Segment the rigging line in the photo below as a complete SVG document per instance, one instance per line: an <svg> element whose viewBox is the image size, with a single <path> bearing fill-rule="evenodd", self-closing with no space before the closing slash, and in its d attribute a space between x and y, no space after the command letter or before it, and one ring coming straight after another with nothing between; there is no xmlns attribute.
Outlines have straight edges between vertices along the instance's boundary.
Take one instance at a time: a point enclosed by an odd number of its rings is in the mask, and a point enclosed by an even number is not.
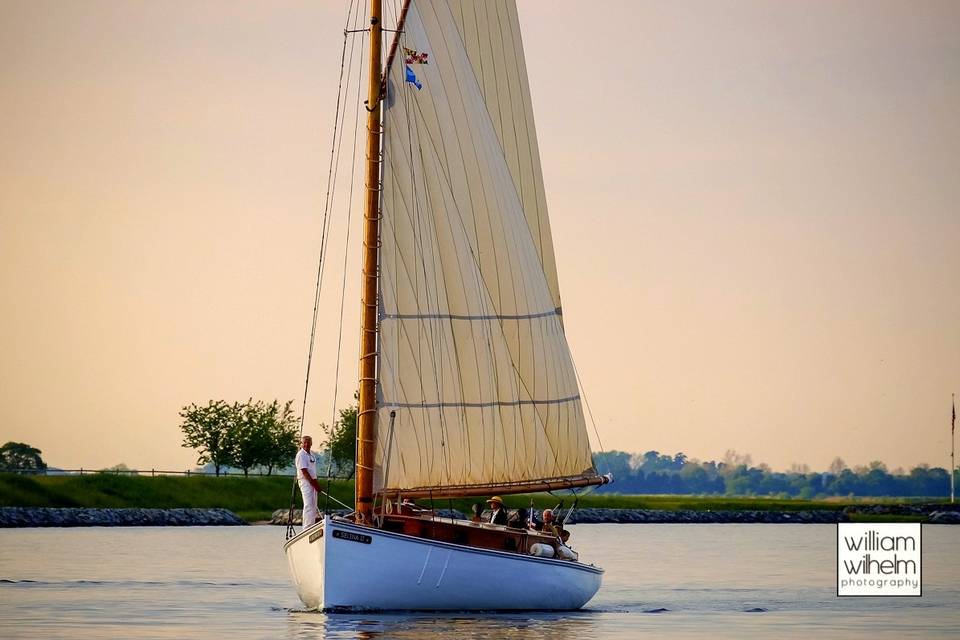
<svg viewBox="0 0 960 640"><path fill-rule="evenodd" d="M557 451L553 451L553 456L556 462L557 456ZM525 226L524 230L529 234L530 232L529 227ZM446 175L442 175L449 183L450 177ZM516 363L511 362L511 364L516 371ZM476 257L475 255L471 257L476 261ZM444 156L447 150L444 149ZM460 223L463 224L463 220L460 220ZM558 345L554 345L555 348L558 348ZM477 275L481 275L482 280L482 275L478 273ZM530 390L527 390L528 395ZM546 281L545 277L543 281ZM526 387L525 383L523 386ZM486 196L489 198L489 195ZM569 423L569 415L568 418ZM472 249L471 252L472 254ZM489 288L488 291L489 293Z"/></svg>
<svg viewBox="0 0 960 640"><path fill-rule="evenodd" d="M493 115L487 105L487 93L486 80L483 69L484 48L480 39L480 20L474 7L474 13L477 41L478 60L480 64L480 77L477 77L477 70L469 56L469 50L465 41L466 34L458 30L457 34L460 38L460 43L467 56L469 68L473 71L473 75L484 103L484 111L488 116L494 131L500 155L504 158L507 171L518 197L523 220L523 226L533 243L537 258L538 265L544 273L544 277L547 282L547 289L552 300L553 298L553 291L550 284L556 277L555 268L550 272L553 274L552 279L548 277L544 265L542 253L543 238L540 228L540 215L539 200L536 200L538 229L538 236L535 240L526 216L522 194L521 184L517 183L509 169L509 162L507 158L507 152L502 140L502 107L500 103L500 92L497 79L500 75L496 73L497 61L492 41L492 28L490 24L488 10L489 6L485 4L484 14L484 24L487 25L488 38L486 42L490 45L486 48L490 56L489 63L493 65L492 98L498 104L497 117L500 124L499 130L494 122ZM524 73L520 73L519 66L515 63L515 69L521 82L520 90L521 94L520 99L522 104L527 105L525 98L529 93L529 89L524 93L523 88L523 81L527 79L524 65ZM502 26L498 10L497 26L501 31L501 42L502 40ZM512 107L513 101L512 94L509 90L509 79L507 85L509 97ZM533 148L530 146L531 162L531 167L533 170ZM539 191L536 187L536 173L534 170L535 196ZM516 141L519 155L519 137L515 134ZM463 101L463 95L461 90L461 101ZM528 148L530 144L528 131ZM539 168L539 161L535 164ZM550 244L552 254L552 240ZM539 151L536 156L539 160ZM522 41L521 43L521 56L522 54ZM502 65L507 65L504 60ZM437 15L435 9L433 14Z"/></svg>
<svg viewBox="0 0 960 640"><path fill-rule="evenodd" d="M456 333L450 321L444 323L440 330L441 340L441 347L449 359L452 352L454 371L457 377L457 395L462 399L464 395L464 384L463 375L457 343ZM459 413L460 434L461 446L465 442L467 464L471 466L471 473L473 459L469 435L465 433L464 427L467 423L466 409L461 407ZM444 276L440 278L443 288L444 308L450 309L450 293L447 280ZM435 244L438 240L439 236L435 217L431 215L430 224ZM427 206L430 211L436 211L431 192L428 188L426 192ZM452 350L443 340L445 329L449 329L450 334L453 345ZM441 273L446 273L442 252L437 252L436 257L439 262ZM418 136L418 151L422 166L424 163L424 150ZM440 292L438 286L435 301L435 308L440 309ZM449 462L445 454L445 464L449 478ZM442 391L438 389L438 400L443 397ZM441 427L445 428L445 422L441 417ZM457 261L458 269L460 265L458 256Z"/></svg>
<svg viewBox="0 0 960 640"><path fill-rule="evenodd" d="M338 143L337 133L340 120L340 114L343 96L343 81L345 70L347 41L349 36L345 32L341 58L340 74L335 113L334 131L332 136L323 219L320 252L318 263L312 319L305 379L304 395L302 406L299 432L302 437L312 361L314 350L318 315L325 261L325 251L329 222L331 195L335 186L335 181L333 174Z"/></svg>
<svg viewBox="0 0 960 640"><path fill-rule="evenodd" d="M390 64L385 64L382 74L381 85L381 96L385 101L385 107L382 111L381 140L381 174L380 213L381 221L380 234L381 250L379 254L378 305L378 315L382 315L382 311L385 307L384 282L396 301L398 294L397 278L390 276L391 270L385 267L385 260L394 266L397 261L396 227L394 223L386 214L386 201L394 199L393 195L396 189L395 181L390 183L388 192L388 170L392 161L387 144L390 134L391 89L390 78ZM380 354L378 361L378 402L382 403L385 369L389 367L390 387L396 390L399 385L397 376L400 365L399 330L394 330L393 342L395 349L394 354L388 354L385 345L390 343L378 316L378 347ZM388 63L399 44L402 33L401 17L405 17L404 9L395 2L388 3L388 10L393 18L395 35L387 54ZM392 411L385 458L384 487L392 456L396 412ZM393 239L393 256L388 255L384 248L383 238L389 234ZM402 450L398 452L401 473L405 473L406 467ZM388 500L384 493L383 501Z"/></svg>
<svg viewBox="0 0 960 640"><path fill-rule="evenodd" d="M516 156L517 175L514 177L507 166L515 185L520 204L523 224L529 228L524 198L522 166L518 129L515 114L515 103L512 79L508 69L504 76L506 80L507 92L510 103L510 122L512 126ZM533 323L527 323L527 330L529 341L529 351L531 359L532 383L531 396L537 397L537 361L538 352ZM503 34L504 17L501 15L499 3L495 9L497 16L497 25L501 43L501 52L507 52ZM540 256L540 248L535 242L534 249L538 258L539 268L543 270L542 258ZM522 327L518 326L518 349L522 354L521 343ZM523 279L523 299L528 298L526 279ZM511 54L515 54L512 37L511 30ZM506 154L505 145L501 142L505 158ZM542 420L542 416L535 411L536 417ZM500 133L505 140L506 136L505 131ZM503 66L507 66L506 59ZM524 454L523 459L528 459ZM509 20L509 9L507 11Z"/></svg>
<svg viewBox="0 0 960 640"><path fill-rule="evenodd" d="M386 237L392 239L392 255L385 251L381 251L381 278L379 282L380 292L379 304L381 313L386 304L384 283L391 294L393 300L397 300L399 293L399 279L393 275L397 271L398 253L397 232L395 220L387 215L387 202L393 203L397 200L398 181L389 179L390 174L389 169L393 164L393 157L387 144L392 129L390 99L391 86L389 77L385 77L388 107L384 113L383 124L384 143L383 148L383 203L381 214L384 226L381 230L381 238ZM389 353L386 345L391 344L390 337L385 334L381 324L381 348L380 371L381 385L379 402L383 402L383 379L386 367L389 371L389 389L399 392L398 370L400 366L400 326L394 327L392 339L393 353ZM398 453L401 473L406 474L406 465L402 448ZM389 450L384 464L389 465L392 454L392 434L387 444ZM391 414L391 430L394 430L394 412ZM388 259L392 269L383 264L384 259ZM416 424L413 431L416 438Z"/></svg>
<svg viewBox="0 0 960 640"><path fill-rule="evenodd" d="M422 272L427 308L440 308L440 288L437 284L438 280L445 285L442 267L438 276L435 251L427 251L427 241L431 249L437 245L437 236L433 214L434 210L430 191L425 183L422 192L426 215L420 201L415 170L416 166L425 167L419 122L415 117L411 122L409 104L417 100L411 88L405 85L404 91L408 128L411 175L412 179L412 197L415 213L414 235L418 240L420 257L416 264ZM439 401L444 395L444 356L448 354L444 348L443 331L435 322L420 323L425 335L427 348L432 366L433 392ZM450 478L449 452L450 443L445 412L440 407L438 413L440 448L438 466L442 466L441 477ZM430 458L430 472L432 476L436 451ZM416 300L419 311L423 302L418 294ZM443 486L443 480L438 480L438 486ZM414 158L419 158L419 165L414 162ZM433 300L431 300L431 287L433 291ZM419 294L419 287L414 293Z"/></svg>
<svg viewBox="0 0 960 640"><path fill-rule="evenodd" d="M339 370L339 364L341 353L343 295L346 287L342 285L341 290L341 312L338 330L337 365L337 372L334 377L334 392L332 398L331 421L331 429L335 428L336 422L336 404L338 392ZM327 442L327 458L326 481L327 490L323 513L329 513L330 487L332 480L333 457L332 452L332 438ZM357 102L360 103L360 93L362 89L362 80L363 58L364 51L363 42L361 36L360 61L358 68L359 76L357 86ZM359 4L353 20L354 32L362 31L356 28L360 22L361 14L365 19L366 9L360 12ZM350 229L349 220L352 204L353 174L350 182L351 196L347 201L348 213L348 219L347 230L348 238ZM356 143L356 123L360 120L359 112L355 117L354 148L352 155L354 166L356 161L355 147ZM356 38L351 42L350 65L352 65L355 48ZM349 245L345 243L345 261L349 250ZM339 149L337 156L339 165ZM351 0L351 8L354 1ZM344 122L346 117L344 112Z"/></svg>
<svg viewBox="0 0 960 640"><path fill-rule="evenodd" d="M499 382L497 370L493 364L495 360L494 351L491 339L492 331L490 327L484 325L479 336L470 326L470 340L477 362L480 362L480 350L479 345L486 344L490 365L489 382L494 390L499 390ZM481 410L480 416L482 440L481 445L483 451L487 451L487 427L488 413L494 413ZM465 33L467 26L463 3L459 4L460 13L461 41L466 52ZM473 241L479 245L480 236L476 216L472 216L473 236ZM498 409L496 414L492 415L493 427L490 431L491 437L496 438L496 428L497 423L495 415L499 415L502 422L502 412ZM473 270L474 278L478 291L481 291L481 277L479 269ZM469 202L473 202L473 188L468 180L467 185ZM469 246L470 238L466 225L463 225L464 237ZM482 396L483 381L477 378L478 394ZM463 266L458 256L457 261L460 272L464 272ZM479 29L474 29L478 37L477 41L479 50ZM495 457L490 457L490 464L495 465ZM449 46L444 38L444 43L449 52ZM476 7L474 3L473 10L476 16ZM458 92L463 100L461 92L458 85ZM481 456L482 460L486 460L487 456ZM446 158L446 148L443 154ZM465 410L463 419L466 420ZM481 298L481 306L484 306Z"/></svg>
<svg viewBox="0 0 960 640"><path fill-rule="evenodd" d="M423 270L424 284L428 307L440 308L440 286L434 286L434 301L430 300L430 283L436 284L438 280L444 285L444 297L449 304L449 293L446 288L446 281L443 276L442 255L440 259L440 276L438 277L435 251L424 251L425 238L429 240L431 249L438 244L438 235L434 216L430 214L435 210L429 187L423 190L428 215L422 215L417 190L414 158L419 155L419 166L426 166L423 154L419 122L415 117L411 123L409 103L416 100L412 90L404 85L404 103L407 120L410 158L409 163L412 186L412 200L415 211L415 238L419 238L420 254L419 267ZM444 328L436 327L434 321L420 324L426 324L428 347L433 365L434 391L439 401L443 396L443 370L444 356L449 357L449 351L445 347ZM444 470L448 478L450 474L449 461L449 439L446 416L442 409L439 411L441 457ZM419 311L421 300L417 297L417 306Z"/></svg>
<svg viewBox="0 0 960 640"><path fill-rule="evenodd" d="M341 352L343 305L343 297L345 293L345 285L341 286L341 307L338 331L337 362L332 402L333 406L330 428L334 430L336 423L336 404L338 391L339 373L339 367ZM352 210L352 196L354 184L354 174L356 162L356 145L357 127L360 117L358 112L355 117L354 137L350 186L350 195L347 201L347 219L345 253L344 258L345 262L349 251L350 218ZM339 135L334 172L334 192L331 198L331 209L335 201L337 177L339 176L339 162L342 149L343 130L346 123L346 109L344 109ZM328 499L325 501L324 510L326 514L329 509L329 492L332 476L333 459L332 438L328 440L326 479ZM357 99L359 103L362 81L363 42L361 36L360 61L358 65ZM352 70L357 40L352 38L348 68ZM353 26L356 27L361 17L361 12L358 5L357 11L353 15ZM351 77L348 73L345 94L345 101L349 98ZM350 19L348 14L348 24Z"/></svg>
<svg viewBox="0 0 960 640"><path fill-rule="evenodd" d="M435 322L430 322L431 342L437 334L439 345L432 355L435 366L435 376L437 399L444 397L443 382L443 354L449 359L450 351L444 340L446 324L442 327L434 327ZM448 479L450 476L449 454L450 450L449 430L445 416L445 412L441 409L439 418L441 429L441 443L444 467ZM449 309L449 301L450 297L446 278L442 276L444 272L442 252L430 252L431 268L436 282L437 263L439 259L441 277L439 279L443 287L443 295L446 303L445 307ZM456 339L451 325L450 329L454 344L454 366L459 386L459 396L463 397L463 387L462 372L459 367L459 361L456 351ZM435 217L430 215L427 222L428 228L427 232L433 240L432 244L436 244L438 233ZM421 166L424 166L424 155L419 133L419 121L414 120L414 124L417 129L417 149ZM425 191L426 205L429 212L436 211L429 188ZM434 287L434 308L440 309L440 287ZM461 426L465 421L464 410L461 410ZM440 375L436 374L438 365ZM437 350L442 357L437 357ZM467 459L469 459L469 442ZM429 305L429 289L427 295Z"/></svg>
<svg viewBox="0 0 960 640"><path fill-rule="evenodd" d="M527 141L528 155L533 186L533 199L536 211L538 250L540 254L541 267L545 267L546 261L544 254L544 242L542 226L542 217L547 212L541 212L540 202L543 195L545 205L545 195L541 193L542 175L538 181L539 149L535 149L536 137L535 124L532 117L532 97L530 92L521 33L519 31L519 16L514 20L517 5L513 5L513 11L508 10L511 26L511 38L514 54L513 58L520 84L520 97L524 110L523 115L525 132ZM558 290L555 304L561 304ZM552 257L552 238L548 238ZM531 129L534 136L531 140ZM515 32L514 26L518 27Z"/></svg>
<svg viewBox="0 0 960 640"><path fill-rule="evenodd" d="M523 213L522 202L519 200L520 196L517 190L517 186L509 172L509 167L505 166L506 174L510 179L510 183L514 186L514 191L517 196L518 202L520 206L520 222L524 231L533 244L533 248L536 253L537 262L536 267L543 271L543 267L536 244L533 240L531 230ZM497 287L497 296L498 304L502 307L502 283L499 269L500 261L496 256L496 243L492 247L495 255L494 266L498 284ZM516 364L511 357L511 365L515 374L516 389L518 390L522 386L529 396L535 395L527 387L526 383L523 379ZM489 13L484 10L484 24L488 25L487 31L489 48L493 57L494 69L496 69L496 56L492 52L492 27L489 26L491 22L489 18ZM495 136L497 143L497 149L491 148L489 139L484 141L488 153L494 153L498 152L503 157L506 164L506 153L503 145L499 137ZM464 96L462 84L457 83L457 87L461 103L466 110L467 101ZM523 242L519 239L516 228L511 228L510 236L515 243ZM478 167L482 165L476 143L474 146L474 157ZM494 90L494 95L499 105L499 98L500 94L498 86L495 81L491 88ZM518 328L516 343L518 352L522 349L522 341L520 335L520 329ZM506 235L507 229L504 218L498 218L499 226ZM485 203L491 199L485 188L482 188L481 193ZM474 79L477 83L481 96L483 96L484 88L480 86L480 81L477 77L474 69ZM488 215L487 219L489 232L493 238L493 232L492 219ZM512 285L511 290L513 295L515 307L517 304L517 294L516 287ZM458 32L461 46L466 50L463 35ZM466 167L466 158L461 144L460 149L461 157ZM484 112L490 118L491 126L494 126L489 109L484 108ZM543 273L547 292L551 290L545 273ZM493 198L494 204L501 207L502 203L495 195ZM481 58L483 48L480 44L479 36L480 30L479 25L477 29L478 39L478 45L481 50ZM440 22L440 17L435 7L433 13L437 21ZM498 109L498 113L502 131L502 109ZM446 38L441 32L445 45L449 52L450 48ZM507 255L508 260L512 263L512 255L508 250ZM554 461L558 461L557 453L554 449L553 453ZM468 61L468 66L473 70L472 64ZM507 239L507 250L511 247ZM524 280L524 288L526 291L526 281ZM444 154L446 157L446 149L444 146ZM480 268L478 260L476 268ZM502 339L506 340L505 332ZM449 176L445 176L448 182L449 182ZM515 411L514 418L518 417ZM485 101L484 97L484 107L486 107ZM475 255L473 260L477 261ZM501 412L501 422L503 417ZM517 248L516 244L512 247ZM551 299L552 301L552 294L550 294Z"/></svg>
<svg viewBox="0 0 960 640"><path fill-rule="evenodd" d="M482 284L490 303L481 299L481 307L492 307L494 302L493 296L484 276L482 266L471 243L467 224L463 221L463 213L457 201L449 170L440 173L445 178L451 199L458 216L462 233L472 258L475 276ZM490 215L486 215L486 219L493 256L494 271L497 281L497 300L496 309L502 309L502 285L499 268L500 260L497 254L497 245ZM486 340L495 392L499 395L500 385L500 375L496 365L497 359L492 340L493 335L492 328L484 326L488 330ZM496 415L500 420L494 419L491 437L496 445L498 430L501 442L506 442L504 430L505 419L502 407L497 407ZM450 157L441 132L439 150L432 136L428 134L428 139L438 160L442 156L445 162L440 166L451 167ZM464 114L468 114L467 103L461 82L455 77L454 84ZM479 192L475 196L482 199L484 209L489 211L490 197L485 186L481 183ZM466 184L469 209L471 214L475 214L474 191L468 179ZM463 142L456 136L456 144L462 166L467 170L467 155L464 151ZM451 44L441 28L440 35L447 59L453 59ZM471 215L474 229L474 241L479 249L481 240L476 215ZM452 109L452 92L448 90L441 73L440 78L444 94ZM498 447L493 446L489 462L492 468L496 468ZM479 170L482 164L475 144L473 145L475 165ZM436 7L432 6L432 11L435 21L440 24L441 19ZM430 97L435 113L439 113L433 94ZM501 337L506 344L506 336L501 324L500 329ZM418 106L420 118L426 121L423 113ZM461 47L466 52L462 36L460 36ZM479 44L479 27L477 31ZM452 17L447 6L448 14ZM515 439L517 434L514 427ZM487 446L484 441L485 451Z"/></svg>
<svg viewBox="0 0 960 640"><path fill-rule="evenodd" d="M361 101L364 49L363 40L361 36L360 49L360 58L357 68L356 99L358 106L355 113L352 148L351 153L351 166L348 196L346 202L347 213L342 270L340 303L338 325L338 337L336 353L334 376L334 385L331 404L331 430L336 429L337 419L336 407L339 389L339 376L342 353L342 344L344 328L343 318L344 318L347 266L350 253L350 244L354 189L356 182L357 150L359 127L361 116L359 105ZM327 472L326 476L328 497L331 480L333 461L332 446L328 446ZM351 45L350 65L353 61L354 49ZM359 19L360 11L356 12L355 24ZM325 505L325 513L328 505L328 501Z"/></svg>
<svg viewBox="0 0 960 640"><path fill-rule="evenodd" d="M411 208L409 212L413 242L413 292L414 300L419 311L420 300L418 295L420 287L420 256L424 256L423 238L420 232L421 220L421 210L417 196L417 177L413 161L414 157L413 129L410 117L411 90L405 81L401 84L400 97L404 106L404 114L406 119L407 149L403 150L407 156L405 160L409 169ZM423 327L418 324L416 336L416 352L420 398L425 397L423 369ZM430 441L427 437L427 424L429 420L429 415L423 422L423 449L420 449L419 462L419 472L423 478L424 462L428 465L427 476L432 477L432 451L427 451ZM423 271L424 277L423 286L428 287L425 268ZM400 36L399 41L406 41L405 34ZM419 128L415 132L419 138ZM418 437L418 450L421 443Z"/></svg>
<svg viewBox="0 0 960 640"><path fill-rule="evenodd" d="M570 359L573 366L574 372L578 386L585 405L587 409L589 417L595 433L600 451L603 452L603 448L602 443L590 405L586 396L585 388L584 388L571 352ZM608 474L609 472L609 464L608 467Z"/></svg>
<svg viewBox="0 0 960 640"><path fill-rule="evenodd" d="M402 205L403 209L407 214L407 220L411 227L411 232L415 229L419 229L420 225L416 224L415 216L411 219L411 213L403 197L402 192L395 194L394 199L398 200L398 208ZM414 344L410 337L410 333L403 325L403 323L396 323L395 328L398 349L401 332L412 351ZM414 264L413 277L411 277L409 268L404 264L404 271L408 280L412 284L418 277L419 271ZM423 373L422 362L415 361L414 365L417 370L419 381ZM397 253L396 234L396 226L391 224L394 240L394 252ZM420 345L420 332L422 323L417 323L417 344ZM402 389L402 382L398 389L400 397L406 397L406 393ZM427 190L428 208L432 210L432 200ZM394 167L393 157L388 157L388 166ZM397 191L397 181L392 181L390 185L393 185L392 191ZM415 211L419 205L415 200L411 205ZM419 445L419 436L415 430L414 434L418 439L418 450L422 450ZM395 278L393 281L395 289L400 285ZM420 149L422 155L422 146L418 144L418 149ZM410 169L409 165L405 165L405 168ZM395 167L394 173L398 173ZM398 262L403 263L402 258ZM413 239L416 241L416 235ZM415 246L419 246L416 242Z"/></svg>
<svg viewBox="0 0 960 640"><path fill-rule="evenodd" d="M397 154L393 154L390 148L384 146L384 180L390 184L391 202L395 204L399 197L398 210L402 204L402 209L406 214L413 237L415 255L418 247L415 233L416 201L412 196L410 207L404 202L403 188L407 181L396 176L403 177L400 167L409 171L411 189L415 190L413 170L404 147L402 134L396 134ZM419 328L414 340L410 333L401 327L397 327L395 345L396 349L397 365L393 369L394 386L397 394L405 398L407 393L397 375L400 353L400 334L402 333L412 354L422 395L422 376L421 363L416 357L415 351L419 351L421 339ZM395 97L393 108L387 110L386 126L390 129L392 120L396 120L399 116L394 115L402 107L403 113L407 119L407 138L411 136L408 101L404 92L405 84L388 83L388 90L400 91L399 97ZM394 242L394 264L401 263L408 282L416 292L419 274L416 266L411 270L398 252L396 216L386 219ZM422 475L425 457L426 425L414 420L411 426L418 454L418 473ZM395 302L399 296L399 278L391 278ZM395 156L403 159L403 164L399 167L395 166ZM421 429L423 433L423 443L421 443ZM399 268L394 271L399 274Z"/></svg>
<svg viewBox="0 0 960 640"><path fill-rule="evenodd" d="M423 194L426 216L414 194L416 206L420 212L417 217L417 231L420 237L421 251L420 265L424 276L424 290L427 308L440 308L440 283L444 288L444 297L448 298L442 264L442 255L440 261L441 265L439 279L437 268L437 251L424 251L425 239L429 241L431 249L437 245L437 231L433 214L434 208L429 188L424 184ZM426 322L427 345L432 365L433 383L433 391L438 401L444 397L444 364L449 353L445 348L444 331L434 322ZM450 441L446 415L441 407L438 416L440 439L440 464L446 478L450 479L450 466L449 461ZM411 147L411 167L415 166L412 158L419 157L419 166L425 166L420 132L419 121L414 118L412 127L416 132L416 148ZM410 96L410 100L415 100L412 91L408 86L406 93ZM441 479L438 484L441 488L444 484ZM434 296L431 301L431 288ZM418 297L418 309L421 302Z"/></svg>
<svg viewBox="0 0 960 640"><path fill-rule="evenodd" d="M427 308L433 306L430 296L431 283L436 290L436 267L431 264L428 272L427 258L432 256L434 252L426 250L425 238L432 239L429 229L429 215L424 215L417 193L414 185L413 196L416 224L414 229L415 237L419 238L418 276L422 271ZM436 331L432 322L417 324L426 339L426 347L429 353L429 361L432 365L431 370L433 381L433 392L438 400L442 397L441 385L442 377L442 362L438 354ZM446 440L443 410L439 411L441 458L444 468L448 470L446 462ZM415 121L411 128L416 131L417 139L416 150L422 154L422 148L419 142L419 130ZM415 149L411 144L410 155L411 176L415 174L413 170ZM428 189L424 189L426 211L431 212ZM419 286L415 291L417 307L419 308L423 302L419 295ZM420 352L420 361L423 362L423 354ZM432 469L433 456L431 457L431 473ZM423 166L421 155L420 166ZM409 88L405 93L410 94ZM414 176L413 183L417 183ZM423 341L417 343L422 346ZM431 242L431 248L435 244ZM423 381L421 377L421 389Z"/></svg>
<svg viewBox="0 0 960 640"><path fill-rule="evenodd" d="M407 340L411 347L413 346L409 339L409 332L404 327L402 322L395 324L395 331L399 334L401 331L407 338ZM403 200L403 195L400 193L394 197L399 198L399 204L404 206L404 210L406 210L406 204ZM432 205L428 202L432 202L432 198L430 195L428 190L427 192L428 204L428 208L432 208ZM463 265L460 263L459 252L456 253L459 268L463 269ZM420 363L416 363L418 373L422 374ZM446 282L444 282L445 294L449 298L449 293L446 289ZM405 269L405 273L406 273L409 281L410 278L409 269ZM388 164L393 168L393 161L391 157ZM456 360L459 362L459 355L454 351ZM408 216L408 220L412 226L413 220ZM476 348L474 348L475 354L479 362L479 356L476 352ZM422 146L418 144L418 147L421 151L422 156ZM394 237L396 234L395 227L391 227L394 231ZM478 280L477 284L479 288L480 284ZM436 233L436 229L434 227L434 234ZM417 326L419 329L420 325L418 322ZM396 244L393 249L396 251Z"/></svg>
<svg viewBox="0 0 960 640"><path fill-rule="evenodd" d="M452 181L448 171L441 171L438 175L443 179L450 194L453 200L456 215L455 218L459 224L464 234L467 234L466 228L466 224L463 219L464 214L454 195L454 189ZM469 253L478 274L491 304L493 303L493 296L483 274L479 259L472 246L468 244ZM442 153L438 150L437 143L434 139L432 133L428 131L427 138L433 148L435 155L439 158ZM559 456L555 446L551 445L551 451L554 464L559 464ZM509 364L515 373L519 372L517 365L511 356L509 359ZM524 381L520 377L520 385L518 385L517 390L522 386L524 390L529 396L531 392L527 387ZM502 324L500 324L500 335L506 344L506 336ZM500 408L501 432L501 436L503 433L503 417L502 408ZM443 156L446 157L446 149L442 142L443 136L440 132L441 142L441 146L443 149ZM426 120L422 110L417 106L420 119ZM497 387L499 390L499 376L496 372L496 368L494 366L494 377L498 380ZM475 148L475 155L479 167L480 161ZM484 188L483 192L484 202L488 199ZM541 428L546 438L546 430L542 424ZM463 153L462 144L460 150L461 157L464 158ZM544 276L544 283L548 288L545 275ZM494 360L494 355L491 350L491 359ZM466 166L465 158L464 160L464 166ZM500 275L498 269L496 274ZM493 464L493 459L490 463ZM458 138L458 145L460 144Z"/></svg>
<svg viewBox="0 0 960 640"><path fill-rule="evenodd" d="M325 249L329 224L331 196L336 181L332 179L337 146L337 132L342 100L344 96L343 81L345 70L347 41L350 35L345 31L350 23L350 16L355 0L351 0L347 14L342 51L333 131L327 180L327 189L325 199L317 273L305 378L304 389L299 428L299 439L302 440L312 364L316 335L316 331L325 262ZM297 481L296 474L291 489L291 500L287 525L287 539L293 536L293 520L292 516L295 500Z"/></svg>
<svg viewBox="0 0 960 640"><path fill-rule="evenodd" d="M432 197L430 193L429 189L426 190L426 195L428 202L428 209L433 210ZM421 158L421 162L424 163L425 162L422 157L423 155L423 148L422 144L418 140L417 147L419 150ZM458 266L462 272L463 270L463 265L460 261L459 253L458 251L456 255L457 257ZM449 291L447 290L446 281L444 280L445 297L449 300ZM431 226L432 227L435 240L437 232L435 221ZM405 99L404 102L404 106L408 113L409 111L409 100ZM410 278L409 268L404 265L407 276L409 280ZM459 355L454 348L454 356L459 363ZM458 368L458 376L461 380L461 388L462 386L462 376ZM404 95L412 95L412 91L407 91ZM438 293L437 302L437 306L439 306L439 291ZM424 318L429 317L428 314L422 314ZM413 202L414 208L416 210L417 203ZM477 285L479 289L480 283L478 278ZM465 416L462 415L460 419L465 420ZM419 135L419 126L418 128L418 138L423 137ZM410 152L413 153L412 144L411 146ZM392 168L393 164L391 159L390 165ZM410 221L412 223L415 221L411 218ZM398 197L402 198L402 192ZM482 422L486 422L485 416ZM406 117L409 119L409 112ZM414 228L417 228L417 225L413 225ZM476 356L476 347L474 345L475 352ZM449 330L453 331L452 326ZM414 314L415 317L418 314ZM408 333L405 330L404 333ZM418 216L414 216L415 218ZM414 275L416 276L416 272ZM442 257L441 262L442 264ZM418 367L419 370L419 364Z"/></svg>

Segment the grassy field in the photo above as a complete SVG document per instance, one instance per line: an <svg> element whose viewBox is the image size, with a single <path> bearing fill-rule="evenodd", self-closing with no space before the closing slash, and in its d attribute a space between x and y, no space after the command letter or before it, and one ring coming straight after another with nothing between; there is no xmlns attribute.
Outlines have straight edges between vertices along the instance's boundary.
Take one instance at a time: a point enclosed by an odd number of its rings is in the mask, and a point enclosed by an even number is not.
<svg viewBox="0 0 960 640"><path fill-rule="evenodd" d="M238 477L128 476L104 473L79 476L27 476L0 474L0 506L134 508L226 508L248 521L265 520L274 510L288 506L293 479L273 477ZM594 494L581 497L579 507L678 510L757 510L790 511L821 509L838 510L847 506L883 503L903 503L905 499L836 499L812 500L753 497ZM353 481L333 481L330 494L348 504L353 504ZM436 508L451 507L469 513L470 504L481 499L435 500ZM554 507L560 499L539 493L533 497L536 508ZM530 496L505 496L507 507L527 507L530 502ZM572 498L566 497L565 506L572 504Z"/></svg>
<svg viewBox="0 0 960 640"><path fill-rule="evenodd" d="M292 487L292 478L268 477L245 478L239 477L125 476L105 473L79 476L26 476L0 474L0 506L142 508L226 508L248 521L268 519L274 510L288 506ZM332 483L331 494L346 503L353 504L353 482L337 481Z"/></svg>

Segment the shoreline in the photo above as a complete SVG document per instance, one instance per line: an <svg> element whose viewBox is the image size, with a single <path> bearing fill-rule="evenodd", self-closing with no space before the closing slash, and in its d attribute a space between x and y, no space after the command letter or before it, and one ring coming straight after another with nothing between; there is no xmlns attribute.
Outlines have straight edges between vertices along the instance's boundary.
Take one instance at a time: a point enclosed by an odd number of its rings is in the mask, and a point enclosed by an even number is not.
<svg viewBox="0 0 960 640"><path fill-rule="evenodd" d="M960 524L960 505L920 504L916 505L869 505L832 510L703 510L681 509L674 510L607 508L582 508L574 512L568 524L830 524L855 521L865 522L910 521L931 524ZM175 526L246 526L250 524L286 526L288 509L276 509L269 520L247 522L231 511L217 508L60 508L38 507L0 507L0 528ZM436 511L438 516L466 519L461 511L444 509ZM295 509L293 521L296 526L301 522L301 510ZM343 515L346 509L333 512Z"/></svg>
<svg viewBox="0 0 960 640"><path fill-rule="evenodd" d="M174 508L170 509L148 508L58 508L2 507L0 511L0 528L91 527L168 526L246 526L248 523L229 510L212 508Z"/></svg>

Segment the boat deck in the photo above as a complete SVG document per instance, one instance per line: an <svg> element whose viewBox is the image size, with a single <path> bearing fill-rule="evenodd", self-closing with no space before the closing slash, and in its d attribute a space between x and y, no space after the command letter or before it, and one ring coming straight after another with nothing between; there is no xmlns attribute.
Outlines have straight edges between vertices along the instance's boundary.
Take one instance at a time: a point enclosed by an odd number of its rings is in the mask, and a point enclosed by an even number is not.
<svg viewBox="0 0 960 640"><path fill-rule="evenodd" d="M543 544L552 547L556 558L560 543L557 538L536 531L511 528L505 526L435 517L422 514L413 515L392 514L382 516L381 528L386 531L394 532L421 538L480 548L512 552L529 555L534 544Z"/></svg>

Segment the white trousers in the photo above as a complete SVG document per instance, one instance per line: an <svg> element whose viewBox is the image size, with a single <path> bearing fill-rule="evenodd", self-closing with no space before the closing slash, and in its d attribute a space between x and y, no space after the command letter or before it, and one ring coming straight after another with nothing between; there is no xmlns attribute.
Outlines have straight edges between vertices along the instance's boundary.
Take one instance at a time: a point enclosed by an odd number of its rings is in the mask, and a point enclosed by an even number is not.
<svg viewBox="0 0 960 640"><path fill-rule="evenodd" d="M318 494L316 490L310 483L303 479L299 479L299 484L302 496L303 504L303 528L305 529L315 523L318 515Z"/></svg>

